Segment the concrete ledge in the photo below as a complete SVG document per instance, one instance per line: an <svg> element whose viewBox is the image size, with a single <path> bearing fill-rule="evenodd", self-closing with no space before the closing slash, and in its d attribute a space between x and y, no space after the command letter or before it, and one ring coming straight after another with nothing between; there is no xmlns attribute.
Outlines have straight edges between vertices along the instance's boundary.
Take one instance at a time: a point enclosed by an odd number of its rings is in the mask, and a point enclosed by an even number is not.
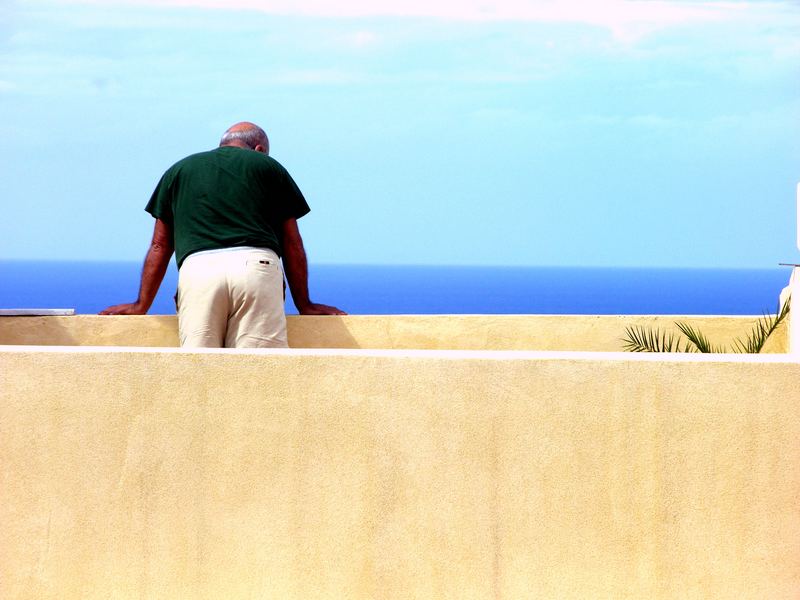
<svg viewBox="0 0 800 600"><path fill-rule="evenodd" d="M621 351L625 328L634 325L646 325L677 332L673 322L683 320L699 328L716 343L730 344L735 337L746 335L757 317L718 316L637 316L546 315L417 315L405 316L288 317L289 345L298 348L439 349L497 350ZM105 316L81 315L70 317L3 317L0 321L0 345L53 345L169 347L178 345L176 316ZM788 348L787 328L782 326L771 338L764 352L786 352Z"/></svg>
<svg viewBox="0 0 800 600"><path fill-rule="evenodd" d="M0 309L0 316L60 316L75 315L75 309L69 308L21 308L17 309Z"/></svg>
<svg viewBox="0 0 800 600"><path fill-rule="evenodd" d="M315 350L270 351L8 347L0 349L0 532L0 576L4 598L98 599L103 598L531 598L796 598L800 589L800 421L797 411L800 364L784 356L642 356L619 353Z"/></svg>

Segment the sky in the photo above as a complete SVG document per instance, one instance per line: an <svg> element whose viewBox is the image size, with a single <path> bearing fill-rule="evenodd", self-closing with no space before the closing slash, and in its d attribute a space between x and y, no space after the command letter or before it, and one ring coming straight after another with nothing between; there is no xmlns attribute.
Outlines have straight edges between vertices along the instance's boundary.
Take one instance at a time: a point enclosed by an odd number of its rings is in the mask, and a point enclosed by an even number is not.
<svg viewBox="0 0 800 600"><path fill-rule="evenodd" d="M313 210L299 223L312 264L366 264L772 268L779 262L798 262L796 187L800 173L800 1L583 0L394 0L390 2L299 0L1 0L0 13L0 180L4 217L0 222L0 260L142 260L154 222L143 209L163 171L185 155L215 147L226 127L240 120L255 121L269 133L272 156L289 170Z"/></svg>

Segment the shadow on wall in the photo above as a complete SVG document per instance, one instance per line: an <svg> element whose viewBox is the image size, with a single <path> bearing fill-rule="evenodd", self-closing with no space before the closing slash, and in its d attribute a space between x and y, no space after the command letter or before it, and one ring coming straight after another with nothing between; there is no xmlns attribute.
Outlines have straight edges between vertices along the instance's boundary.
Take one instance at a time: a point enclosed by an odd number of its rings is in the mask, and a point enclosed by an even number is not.
<svg viewBox="0 0 800 600"><path fill-rule="evenodd" d="M362 347L347 327L343 318L332 316L287 316L287 327L288 339L290 348L336 348L357 349Z"/></svg>

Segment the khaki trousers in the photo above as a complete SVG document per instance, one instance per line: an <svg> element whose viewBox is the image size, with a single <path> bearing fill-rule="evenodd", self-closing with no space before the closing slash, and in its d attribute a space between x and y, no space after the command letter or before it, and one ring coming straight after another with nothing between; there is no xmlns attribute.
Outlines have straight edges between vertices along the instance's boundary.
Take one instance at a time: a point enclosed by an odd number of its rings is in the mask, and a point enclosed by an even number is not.
<svg viewBox="0 0 800 600"><path fill-rule="evenodd" d="M273 250L247 247L205 251L192 254L185 259L179 271L177 306L180 342L182 347L249 348L273 347L282 348L288 347L284 309L283 274L279 258Z"/></svg>

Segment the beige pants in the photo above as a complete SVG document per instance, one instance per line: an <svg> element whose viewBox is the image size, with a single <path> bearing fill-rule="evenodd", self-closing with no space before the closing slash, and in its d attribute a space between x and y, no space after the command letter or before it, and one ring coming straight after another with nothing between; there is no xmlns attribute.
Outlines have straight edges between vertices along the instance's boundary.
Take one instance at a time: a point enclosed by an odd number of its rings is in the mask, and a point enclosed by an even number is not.
<svg viewBox="0 0 800 600"><path fill-rule="evenodd" d="M177 302L180 343L182 347L221 347L232 348L287 347L286 319L284 314L283 273L278 256L272 250L257 248L232 248L194 253L185 259L179 271Z"/></svg>

